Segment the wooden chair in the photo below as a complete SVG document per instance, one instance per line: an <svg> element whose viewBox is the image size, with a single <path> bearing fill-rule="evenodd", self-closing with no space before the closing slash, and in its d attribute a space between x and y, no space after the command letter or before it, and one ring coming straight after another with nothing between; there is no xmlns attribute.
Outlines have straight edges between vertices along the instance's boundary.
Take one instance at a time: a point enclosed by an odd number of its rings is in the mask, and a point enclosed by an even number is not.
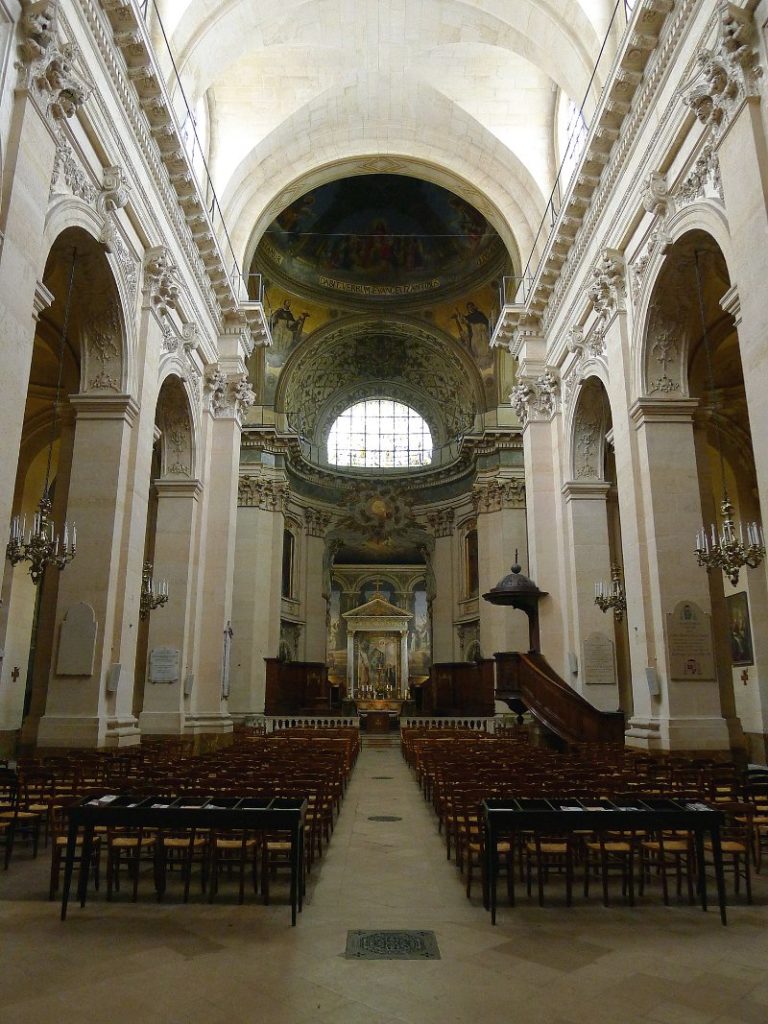
<svg viewBox="0 0 768 1024"><path fill-rule="evenodd" d="M640 843L640 871L639 892L643 895L645 883L654 871L661 878L663 901L665 905L669 905L668 870L674 871L676 882L676 892L679 900L682 894L682 877L686 877L688 901L690 906L695 902L693 882L696 868L696 862L693 838L689 832L666 832L662 830L650 837L642 839Z"/></svg>
<svg viewBox="0 0 768 1024"><path fill-rule="evenodd" d="M746 902L752 904L751 878L752 840L753 827L752 823L753 809L752 804L739 802L719 802L717 808L725 814L725 824L720 830L723 865L724 873L730 871L734 878L734 892L739 895L741 879L745 882ZM705 856L712 853L711 839L704 842Z"/></svg>
<svg viewBox="0 0 768 1024"><path fill-rule="evenodd" d="M68 837L68 831L65 823L66 809L76 798L70 800L56 806L53 814L50 833L52 843L49 900L53 900L59 888L61 870L66 853ZM89 870L93 872L95 889L99 891L100 881L101 840L100 835L94 835ZM75 864L80 865L82 858L83 834L78 834L76 843Z"/></svg>
<svg viewBox="0 0 768 1024"><path fill-rule="evenodd" d="M106 834L107 846L107 899L111 901L113 891L119 891L119 875L121 867L125 866L129 877L132 881L132 899L136 903L141 863L151 862L154 870L156 861L155 852L156 837L154 833L141 828L133 830L116 830L108 827Z"/></svg>
<svg viewBox="0 0 768 1024"><path fill-rule="evenodd" d="M0 810L0 822L7 822L6 834L5 869L9 864L15 843L19 838L31 844L33 860L37 857L42 819L41 813L30 809L29 793L24 777L4 768L0 773L0 801L6 809Z"/></svg>
<svg viewBox="0 0 768 1024"><path fill-rule="evenodd" d="M617 873L621 876L622 896L627 899L630 906L634 906L634 863L637 846L637 837L632 832L607 834L602 832L584 843L585 862L584 881L584 896L588 898L591 871L599 874L602 883L603 905L607 907L609 903L609 878L611 873Z"/></svg>
<svg viewBox="0 0 768 1024"><path fill-rule="evenodd" d="M155 834L154 851L155 880L158 900L162 900L166 890L168 871L179 865L184 881L183 902L188 903L193 866L197 862L201 868L201 880L202 892L206 891L208 878L209 844L208 831L191 828L159 833Z"/></svg>
<svg viewBox="0 0 768 1024"><path fill-rule="evenodd" d="M258 892L258 868L262 842L261 835L244 830L240 832L212 832L209 846L210 864L209 900L211 903L218 892L220 872L224 869L229 873L233 867L239 868L239 904L243 904L246 866L251 865L254 892Z"/></svg>
<svg viewBox="0 0 768 1024"><path fill-rule="evenodd" d="M526 841L525 848L525 867L527 894L531 897L533 868L535 865L539 906L544 906L544 886L548 880L550 872L565 873L566 893L566 905L571 907L574 873L574 837L570 835L560 836L548 836L534 833L533 838Z"/></svg>

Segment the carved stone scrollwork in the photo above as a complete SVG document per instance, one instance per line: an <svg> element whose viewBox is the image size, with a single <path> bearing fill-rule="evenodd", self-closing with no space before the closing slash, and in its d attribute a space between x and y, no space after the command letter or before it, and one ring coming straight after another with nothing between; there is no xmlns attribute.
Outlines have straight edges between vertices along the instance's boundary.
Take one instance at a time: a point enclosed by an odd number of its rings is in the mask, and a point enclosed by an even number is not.
<svg viewBox="0 0 768 1024"><path fill-rule="evenodd" d="M239 415L244 416L247 412L255 403L256 397L247 374L243 374L230 382L230 389L233 403Z"/></svg>
<svg viewBox="0 0 768 1024"><path fill-rule="evenodd" d="M684 100L702 123L713 128L716 133L722 131L745 98L756 94L756 79L762 75L755 48L756 34L752 15L730 2L719 2L717 10L718 15L717 34L714 49L703 48L697 56L701 80L690 89Z"/></svg>
<svg viewBox="0 0 768 1024"><path fill-rule="evenodd" d="M102 190L98 198L98 206L103 213L109 214L125 207L130 197L131 187L125 178L122 168L118 166L111 166L103 168Z"/></svg>
<svg viewBox="0 0 768 1024"><path fill-rule="evenodd" d="M288 496L288 489L285 483L256 474L249 474L239 477L238 484L238 506L258 508L265 511L284 513Z"/></svg>
<svg viewBox="0 0 768 1024"><path fill-rule="evenodd" d="M452 508L435 510L426 514L427 522L435 538L448 537L453 534L455 514Z"/></svg>
<svg viewBox="0 0 768 1024"><path fill-rule="evenodd" d="M588 290L588 296L593 307L599 318L605 323L613 313L624 309L625 287L625 267L623 255L614 249L604 249L592 271L592 282Z"/></svg>
<svg viewBox="0 0 768 1024"><path fill-rule="evenodd" d="M209 404L211 411L215 414L223 410L226 405L227 387L227 379L224 373L221 372L217 364L207 369L205 375L205 388L209 396Z"/></svg>
<svg viewBox="0 0 768 1024"><path fill-rule="evenodd" d="M65 193L65 189L88 204L93 204L97 201L98 191L89 181L83 169L76 159L69 144L61 131L60 131L57 135L56 153L54 159L49 196L51 198L58 193Z"/></svg>
<svg viewBox="0 0 768 1024"><path fill-rule="evenodd" d="M666 395L672 397L678 395L682 388L682 347L680 343L683 328L674 318L656 305L652 308L649 320L646 355L646 377L648 394Z"/></svg>
<svg viewBox="0 0 768 1024"><path fill-rule="evenodd" d="M535 385L538 393L537 410L542 416L549 418L553 416L558 409L560 392L560 382L553 371L546 369L536 380Z"/></svg>
<svg viewBox="0 0 768 1024"><path fill-rule="evenodd" d="M181 292L177 267L168 249L163 246L158 246L147 251L144 266L144 286L149 302L159 315L166 316L173 310L177 309Z"/></svg>
<svg viewBox="0 0 768 1024"><path fill-rule="evenodd" d="M511 479L497 479L479 482L473 487L472 498L477 514L501 511L505 508L525 508L525 482L520 477Z"/></svg>
<svg viewBox="0 0 768 1024"><path fill-rule="evenodd" d="M710 142L703 147L692 168L678 189L677 195L679 203L683 205L704 196L709 192L722 201L723 194L719 163L714 145Z"/></svg>
<svg viewBox="0 0 768 1024"><path fill-rule="evenodd" d="M83 335L85 355L83 370L82 386L83 392L104 391L121 392L123 363L122 354L122 337L117 300L113 298L101 310L92 314L84 328Z"/></svg>
<svg viewBox="0 0 768 1024"><path fill-rule="evenodd" d="M574 424L574 476L575 480L592 479L599 479L601 475L599 463L600 447L601 418L596 410L581 408L576 416Z"/></svg>
<svg viewBox="0 0 768 1024"><path fill-rule="evenodd" d="M510 403L515 413L520 421L523 425L528 421L530 405L535 400L535 393L531 383L520 379L514 386L510 394Z"/></svg>
<svg viewBox="0 0 768 1024"><path fill-rule="evenodd" d="M58 121L70 118L89 97L94 87L76 67L79 57L79 49L75 44L58 42L58 3L54 0L40 0L34 3L27 0L22 0L24 13L21 22L22 41L19 47L20 59L17 66L25 71L28 85L35 89L42 100L47 100L46 111L49 116Z"/></svg>
<svg viewBox="0 0 768 1024"><path fill-rule="evenodd" d="M332 520L332 516L326 512L311 508L305 508L304 515L306 532L309 537L313 537L322 538L329 525Z"/></svg>

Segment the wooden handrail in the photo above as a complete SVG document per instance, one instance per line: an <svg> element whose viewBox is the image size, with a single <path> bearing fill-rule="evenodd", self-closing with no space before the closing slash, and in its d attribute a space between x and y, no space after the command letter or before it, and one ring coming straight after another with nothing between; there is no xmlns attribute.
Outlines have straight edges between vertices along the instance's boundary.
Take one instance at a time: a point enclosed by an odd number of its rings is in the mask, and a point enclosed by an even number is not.
<svg viewBox="0 0 768 1024"><path fill-rule="evenodd" d="M509 652L496 655L497 675L497 695L502 698L514 695L520 699L537 719L548 729L567 743L624 743L624 716L622 712L601 712L557 675L542 655L534 653Z"/></svg>

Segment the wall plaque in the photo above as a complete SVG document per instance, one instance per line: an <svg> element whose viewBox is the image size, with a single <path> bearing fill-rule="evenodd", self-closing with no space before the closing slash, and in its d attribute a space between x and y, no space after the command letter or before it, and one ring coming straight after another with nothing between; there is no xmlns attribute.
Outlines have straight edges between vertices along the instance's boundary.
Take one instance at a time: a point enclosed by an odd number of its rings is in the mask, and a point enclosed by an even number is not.
<svg viewBox="0 0 768 1024"><path fill-rule="evenodd" d="M583 642L582 674L585 685L609 685L613 686L617 685L614 645L613 641L607 635L595 632L589 635Z"/></svg>
<svg viewBox="0 0 768 1024"><path fill-rule="evenodd" d="M670 679L682 681L710 681L716 679L710 622L710 618L695 602L683 601L677 604L673 612L667 613L667 644Z"/></svg>
<svg viewBox="0 0 768 1024"><path fill-rule="evenodd" d="M162 646L151 650L149 660L149 678L151 683L172 683L180 679L180 651L176 647Z"/></svg>
<svg viewBox="0 0 768 1024"><path fill-rule="evenodd" d="M69 608L61 625L56 673L62 676L89 676L93 675L97 632L97 624L93 608L87 603L79 602Z"/></svg>

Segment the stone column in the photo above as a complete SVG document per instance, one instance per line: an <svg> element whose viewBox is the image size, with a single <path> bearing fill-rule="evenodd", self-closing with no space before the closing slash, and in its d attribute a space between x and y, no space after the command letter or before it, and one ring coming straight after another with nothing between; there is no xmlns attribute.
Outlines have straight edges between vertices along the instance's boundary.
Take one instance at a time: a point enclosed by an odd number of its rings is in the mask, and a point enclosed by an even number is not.
<svg viewBox="0 0 768 1024"><path fill-rule="evenodd" d="M139 742L137 723L128 716L121 725L115 721L120 698L130 707L132 696L132 672L129 664L120 662L118 609L124 604L137 610L140 579L126 578L123 553L132 429L138 409L129 395L80 394L71 398L77 417L67 513L70 520L79 526L77 556L60 576L56 620L60 623L71 606L81 601L92 607L97 625L92 674L73 677L59 675L57 663L52 664L45 713L39 724L38 741L39 746L101 746L109 741L118 745Z"/></svg>
<svg viewBox="0 0 768 1024"><path fill-rule="evenodd" d="M57 130L60 123L73 114L91 92L59 48L56 27L56 4L47 13L53 16L52 30L22 18L19 24L19 75L6 151L3 155L4 181L9 187L3 198L2 241L0 248L0 331L6 356L0 381L0 501L0 543L6 544L31 362L35 328L34 315L53 300L49 292L40 284L47 255L44 234L51 185L57 153Z"/></svg>
<svg viewBox="0 0 768 1024"><path fill-rule="evenodd" d="M572 649L576 658L577 672L569 674L568 681L595 706L604 711L615 711L619 705L614 620L613 612L603 613L595 603L595 581L610 581L610 546L606 498L611 485L604 481L589 481L569 481L563 487L567 519L569 567L568 576L571 589L572 623ZM614 683L595 685L585 674L584 643L596 634L609 642L614 650Z"/></svg>
<svg viewBox="0 0 768 1024"><path fill-rule="evenodd" d="M179 678L171 683L153 683L148 672L139 724L143 734L183 735L185 720L185 683L191 670L191 659L193 644L195 563L199 510L202 486L199 480L166 479L155 481L158 497L154 549L153 575L157 579L167 579L169 599L165 606L150 614L148 646L149 657L154 647L174 647L179 653Z"/></svg>
<svg viewBox="0 0 768 1024"><path fill-rule="evenodd" d="M660 693L653 698L652 713L657 722L660 745L665 749L702 750L729 749L728 729L721 712L717 679L673 679L670 654L679 653L669 641L669 616L683 603L694 603L708 616L711 612L708 577L694 557L695 538L702 519L693 423L697 399L659 400L639 399L630 410L637 430L638 472L643 492L637 514L643 517L640 558L645 578L644 593L647 663L658 676Z"/></svg>
<svg viewBox="0 0 768 1024"><path fill-rule="evenodd" d="M529 651L528 619L524 612L489 603L481 598L507 574L515 561L516 550L522 565L527 562L527 545L525 511L525 489L523 479L515 477L497 477L477 481L473 495L477 512L480 646L483 656L489 658L498 653L510 651Z"/></svg>
<svg viewBox="0 0 768 1024"><path fill-rule="evenodd" d="M560 440L556 416L560 404L558 379L543 364L543 340L533 333L526 341L521 352L519 381L511 395L512 404L523 426L528 552L528 574L548 596L539 602L541 651L557 673L567 674L566 654L564 645L565 599L563 534L561 521L562 505L559 480Z"/></svg>
<svg viewBox="0 0 768 1024"><path fill-rule="evenodd" d="M437 663L453 661L455 656L454 649L454 617L456 613L456 588L460 566L460 560L453 526L455 514L453 509L447 508L428 514L428 521L435 538L432 564L435 583L435 591L431 608L432 630L432 660Z"/></svg>
<svg viewBox="0 0 768 1024"><path fill-rule="evenodd" d="M303 563L301 584L302 612L305 624L304 633L304 653L306 662L325 662L327 655L327 619L328 601L325 592L326 582L324 578L325 531L330 521L330 515L308 507L305 511L305 531L303 539Z"/></svg>
<svg viewBox="0 0 768 1024"><path fill-rule="evenodd" d="M284 475L275 473L270 475L260 470L242 474L239 478L232 620L234 633L232 655L230 713L239 720L247 716L264 712L265 688L265 657L277 657L280 641L282 550L287 490Z"/></svg>

